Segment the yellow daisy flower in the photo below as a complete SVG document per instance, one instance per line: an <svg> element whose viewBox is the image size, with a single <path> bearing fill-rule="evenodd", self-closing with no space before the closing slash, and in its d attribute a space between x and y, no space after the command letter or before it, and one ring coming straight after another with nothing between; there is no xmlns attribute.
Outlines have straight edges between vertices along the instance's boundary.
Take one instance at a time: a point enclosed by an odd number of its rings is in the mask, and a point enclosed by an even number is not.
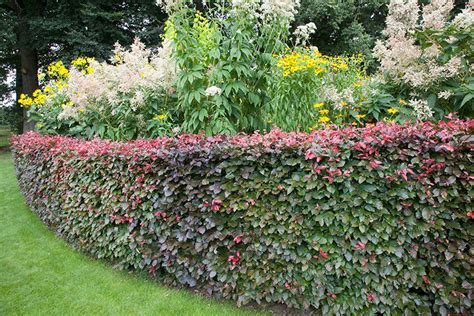
<svg viewBox="0 0 474 316"><path fill-rule="evenodd" d="M324 123L326 123L330 121L330 118L326 116L323 116L319 118L319 122Z"/></svg>
<svg viewBox="0 0 474 316"><path fill-rule="evenodd" d="M399 112L398 109L391 107L393 108L390 108L386 111L391 114L395 114Z"/></svg>
<svg viewBox="0 0 474 316"><path fill-rule="evenodd" d="M318 102L320 103L316 103L312 106L315 108L319 108L323 106L324 106L324 102Z"/></svg>

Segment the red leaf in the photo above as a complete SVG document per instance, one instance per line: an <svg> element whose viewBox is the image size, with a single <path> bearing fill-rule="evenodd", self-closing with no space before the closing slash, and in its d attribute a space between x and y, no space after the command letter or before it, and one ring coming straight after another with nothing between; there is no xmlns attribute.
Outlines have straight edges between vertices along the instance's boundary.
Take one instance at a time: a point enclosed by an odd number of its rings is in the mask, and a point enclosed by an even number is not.
<svg viewBox="0 0 474 316"><path fill-rule="evenodd" d="M329 257L327 253L321 248L320 247L319 252L320 256L324 259L328 259Z"/></svg>

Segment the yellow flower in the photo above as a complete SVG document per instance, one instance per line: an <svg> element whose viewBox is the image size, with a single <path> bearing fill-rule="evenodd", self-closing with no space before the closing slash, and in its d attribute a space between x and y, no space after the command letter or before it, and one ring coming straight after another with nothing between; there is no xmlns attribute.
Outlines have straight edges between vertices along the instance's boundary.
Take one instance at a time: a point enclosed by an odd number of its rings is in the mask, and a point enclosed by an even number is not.
<svg viewBox="0 0 474 316"><path fill-rule="evenodd" d="M365 118L366 116L366 114L359 114L358 113L357 118L362 119L360 118Z"/></svg>
<svg viewBox="0 0 474 316"><path fill-rule="evenodd" d="M77 59L73 60L71 64L77 68L77 69L86 74L90 74L94 72L95 70L90 65L91 61L92 62L96 60L94 58L84 57L78 57Z"/></svg>
<svg viewBox="0 0 474 316"><path fill-rule="evenodd" d="M48 66L48 68L47 72L50 77L57 78L65 78L69 76L69 72L68 70L61 61L57 61L52 63Z"/></svg>
<svg viewBox="0 0 474 316"><path fill-rule="evenodd" d="M19 99L18 102L20 104L24 107L28 107L34 104L34 102L32 98L25 94L21 94Z"/></svg>
<svg viewBox="0 0 474 316"><path fill-rule="evenodd" d="M119 53L117 53L113 56L114 62L119 63L123 60L123 58L121 54Z"/></svg>
<svg viewBox="0 0 474 316"><path fill-rule="evenodd" d="M399 102L399 104L403 106L403 105L407 105L408 104L404 99L400 99Z"/></svg>
<svg viewBox="0 0 474 316"><path fill-rule="evenodd" d="M60 90L62 90L67 87L67 83L66 82L62 80L58 80L53 82L56 87Z"/></svg>
<svg viewBox="0 0 474 316"><path fill-rule="evenodd" d="M94 68L93 68L90 66L88 66L85 70L86 74L90 74L94 72L95 71Z"/></svg>
<svg viewBox="0 0 474 316"><path fill-rule="evenodd" d="M167 115L163 114L159 115L155 115L153 119L153 120L158 121L162 121L167 119Z"/></svg>
<svg viewBox="0 0 474 316"><path fill-rule="evenodd" d="M86 64L87 64L87 62L85 58L83 57L78 57L78 58L72 61L72 65L77 66L82 66Z"/></svg>
<svg viewBox="0 0 474 316"><path fill-rule="evenodd" d="M324 102L318 102L320 103L316 103L312 106L315 108L319 108L323 106L324 106Z"/></svg>
<svg viewBox="0 0 474 316"><path fill-rule="evenodd" d="M391 107L393 108L390 108L386 111L391 114L395 114L398 113L398 109Z"/></svg>
<svg viewBox="0 0 474 316"><path fill-rule="evenodd" d="M330 121L330 118L326 116L323 116L319 118L319 122L324 123L326 123Z"/></svg>
<svg viewBox="0 0 474 316"><path fill-rule="evenodd" d="M332 65L333 69L338 70L346 70L348 69L348 65L346 63L342 62L340 63L333 63Z"/></svg>
<svg viewBox="0 0 474 316"><path fill-rule="evenodd" d="M347 102L343 101L341 103L342 108L343 107L347 106Z"/></svg>
<svg viewBox="0 0 474 316"><path fill-rule="evenodd" d="M34 99L34 103L37 104L44 104L45 102L46 96L42 94L38 94Z"/></svg>
<svg viewBox="0 0 474 316"><path fill-rule="evenodd" d="M315 72L316 74L320 74L326 71L322 68L320 67L315 67Z"/></svg>
<svg viewBox="0 0 474 316"><path fill-rule="evenodd" d="M324 110L320 110L319 113L323 115L324 115L329 113L329 110L325 109Z"/></svg>

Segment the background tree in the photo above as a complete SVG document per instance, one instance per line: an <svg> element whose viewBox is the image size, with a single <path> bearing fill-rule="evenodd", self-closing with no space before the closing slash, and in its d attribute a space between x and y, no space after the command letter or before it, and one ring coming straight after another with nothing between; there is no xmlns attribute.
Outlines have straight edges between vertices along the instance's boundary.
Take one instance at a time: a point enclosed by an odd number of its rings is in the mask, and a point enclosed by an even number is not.
<svg viewBox="0 0 474 316"><path fill-rule="evenodd" d="M120 1L98 0L75 1L69 0L0 0L0 59L1 81L0 91L3 95L13 88L5 85L5 78L15 70L17 79L15 85L17 98L21 92L30 95L38 88L38 69L57 59L62 59L65 63L78 56L92 56L99 60L106 59L115 42L118 42L125 46L130 44L137 35L143 42L150 46L158 45L165 16L155 4L155 0ZM35 126L23 119L23 128L30 131ZM25 111L22 117L27 117Z"/></svg>
<svg viewBox="0 0 474 316"><path fill-rule="evenodd" d="M301 7L295 22L296 26L311 22L315 23L318 29L311 39L311 44L318 47L321 52L332 55L338 55L362 53L366 56L370 56L376 39L380 37L385 25L385 18L388 12L387 5L390 0L348 0L344 1L336 0L302 0Z"/></svg>
<svg viewBox="0 0 474 316"><path fill-rule="evenodd" d="M347 55L361 53L365 56L369 64L369 70L375 70L376 65L375 61L372 57L372 48L374 47L375 41L383 36L382 32L385 27L385 19L388 12L388 5L391 0L302 0L300 9L295 21L295 25L302 25L311 22L315 23L318 29L311 39L311 45L317 46L320 51L326 54L335 55ZM457 14L466 4L469 0L456 0L454 9L452 15ZM421 0L419 4L426 4L430 0Z"/></svg>

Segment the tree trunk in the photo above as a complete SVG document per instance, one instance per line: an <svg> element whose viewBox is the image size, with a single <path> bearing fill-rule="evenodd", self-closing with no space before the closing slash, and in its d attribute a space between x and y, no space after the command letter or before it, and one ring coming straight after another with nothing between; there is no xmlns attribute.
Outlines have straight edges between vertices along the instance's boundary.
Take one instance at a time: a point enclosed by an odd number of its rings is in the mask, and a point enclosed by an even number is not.
<svg viewBox="0 0 474 316"><path fill-rule="evenodd" d="M32 96L34 91L39 88L38 77L38 54L36 49L32 48L30 34L30 28L27 17L23 14L20 13L17 34L17 39L19 46L19 51L21 70L21 74L16 75L21 75L22 93ZM36 123L28 119L28 108L23 108L23 132L33 131Z"/></svg>
<svg viewBox="0 0 474 316"><path fill-rule="evenodd" d="M22 92L32 97L34 91L39 88L38 75L39 62L38 57L38 52L35 46L29 20L33 17L40 17L46 5L46 0L25 0L21 1L15 0L0 1L0 5L4 8L6 8L16 15L18 21L15 27L15 31L17 39L17 50L19 58L19 66L16 73L17 78L16 84L17 100ZM35 129L35 122L28 120L28 111L25 107L23 110L23 132L31 131Z"/></svg>
<svg viewBox="0 0 474 316"><path fill-rule="evenodd" d="M37 72L38 74L38 61L37 50L26 47L21 47L19 51L21 63L21 73L22 93L32 96L34 91L39 88L38 79ZM24 107L23 112L23 132L31 131L35 129L35 122L28 119L28 109Z"/></svg>
<svg viewBox="0 0 474 316"><path fill-rule="evenodd" d="M14 126L15 132L19 134L23 133L23 108L19 103L15 101L14 108ZM17 97L17 101L19 97L22 92L22 84L21 67L20 60L19 58L15 58L15 92Z"/></svg>

